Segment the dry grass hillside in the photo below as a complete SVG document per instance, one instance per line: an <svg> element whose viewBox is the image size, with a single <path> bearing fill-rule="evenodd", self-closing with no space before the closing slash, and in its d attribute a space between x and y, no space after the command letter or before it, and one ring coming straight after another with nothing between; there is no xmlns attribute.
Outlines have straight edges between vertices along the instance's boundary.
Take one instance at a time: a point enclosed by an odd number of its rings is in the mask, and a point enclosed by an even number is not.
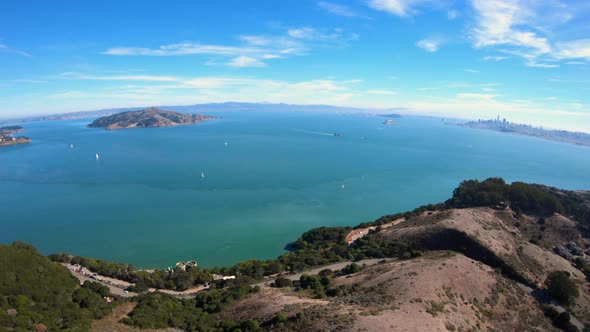
<svg viewBox="0 0 590 332"><path fill-rule="evenodd" d="M476 331L482 330L513 331L535 330L542 331L556 331L549 320L545 318L533 298L511 281L504 278L490 267L457 253L438 251L407 261L396 261L373 266L353 275L335 277L333 286L345 286L349 291L347 295L320 300L311 300L308 293L267 287L261 292L229 308L224 314L227 319L256 319L266 323L266 329L276 331L308 330L373 331ZM282 323L276 323L277 313L283 313L288 319Z"/></svg>
<svg viewBox="0 0 590 332"><path fill-rule="evenodd" d="M579 287L580 295L571 310L583 323L590 324L590 297L585 276L567 260L551 251L554 244L581 238L572 221L558 214L544 218L542 223L537 217L514 214L510 209L500 211L488 208L469 208L433 212L427 212L390 227L384 227L369 235L385 241L407 241L427 252L423 256L407 260L388 262L369 267L353 275L334 277L333 287L343 287L347 290L344 295L315 300L311 292L265 287L262 291L235 305L223 312L226 319L257 319L267 330L286 331L290 330L397 331L531 331L552 331L556 329L548 318L544 316L539 303L533 296L523 290L525 285L541 287L549 274L554 271L568 271Z"/></svg>

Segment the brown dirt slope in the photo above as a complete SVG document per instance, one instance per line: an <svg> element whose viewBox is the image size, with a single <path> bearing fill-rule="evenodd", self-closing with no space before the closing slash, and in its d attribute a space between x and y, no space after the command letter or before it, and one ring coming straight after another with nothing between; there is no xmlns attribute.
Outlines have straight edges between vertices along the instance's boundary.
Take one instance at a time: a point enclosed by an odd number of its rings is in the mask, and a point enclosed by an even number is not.
<svg viewBox="0 0 590 332"><path fill-rule="evenodd" d="M490 267L457 253L438 251L407 261L397 261L371 266L354 275L336 277L333 285L346 287L349 291L345 296L330 297L320 301L303 298L307 293L280 289L264 288L262 292L254 295L229 309L224 315L228 318L257 319L269 330L278 331L308 330L373 331L467 331L474 330L519 331L531 330L544 331L556 331L540 310L531 296L525 293L512 281L504 278ZM273 319L279 311L290 318L282 323L276 323Z"/></svg>

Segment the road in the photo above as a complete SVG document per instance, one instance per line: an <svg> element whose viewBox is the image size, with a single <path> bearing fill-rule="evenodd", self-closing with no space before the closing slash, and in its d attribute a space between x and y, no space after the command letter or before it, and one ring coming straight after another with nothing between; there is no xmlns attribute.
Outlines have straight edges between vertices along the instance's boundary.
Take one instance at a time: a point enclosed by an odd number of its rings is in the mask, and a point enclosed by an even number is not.
<svg viewBox="0 0 590 332"><path fill-rule="evenodd" d="M125 281L100 275L94 273L85 268L81 268L70 264L62 264L76 277L80 280L81 284L86 281L97 282L109 288L112 295L127 298L138 295L137 293L131 292L126 292L125 289L133 284ZM197 292L208 289L208 286L201 285L196 287L191 288L184 291L175 291L171 290L150 288L148 292L153 292L157 291L181 298L188 298L194 296Z"/></svg>

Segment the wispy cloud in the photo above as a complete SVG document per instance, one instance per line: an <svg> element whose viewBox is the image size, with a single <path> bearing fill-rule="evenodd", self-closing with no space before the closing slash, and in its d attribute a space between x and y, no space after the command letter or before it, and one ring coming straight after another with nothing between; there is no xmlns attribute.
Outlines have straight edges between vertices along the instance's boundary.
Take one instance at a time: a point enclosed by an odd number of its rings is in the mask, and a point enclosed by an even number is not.
<svg viewBox="0 0 590 332"><path fill-rule="evenodd" d="M113 56L158 56L163 57L172 56L205 55L214 56L205 62L206 65L218 65L223 64L234 67L263 67L267 64L262 60L284 59L290 56L302 56L309 55L312 48L318 46L340 46L345 45L349 42L358 39L358 34L348 33L339 28L333 29L319 29L312 27L292 27L283 29L284 33L277 35L240 35L237 39L241 42L237 45L221 45L203 44L192 42L186 42L163 45L155 48L145 47L112 47L100 53ZM220 62L219 58L227 59ZM228 62L227 58L231 58Z"/></svg>
<svg viewBox="0 0 590 332"><path fill-rule="evenodd" d="M524 1L502 0L493 1L483 0L470 0L475 13L473 25L469 27L469 35L476 49L495 48L501 52L523 58L527 67L544 68L554 68L560 66L553 60L583 59L590 59L590 39L581 39L566 41L555 40L560 34L554 33L555 28L573 19L575 11L570 3L564 3L557 1ZM501 56L487 56L483 59L499 61L508 58Z"/></svg>
<svg viewBox="0 0 590 332"><path fill-rule="evenodd" d="M9 47L4 44L0 44L0 53L7 53L14 54L22 56L28 57L32 56L28 53L14 48Z"/></svg>
<svg viewBox="0 0 590 332"><path fill-rule="evenodd" d="M424 39L417 42L416 41L416 46L425 50L428 52L434 52L438 51L440 44L438 41L431 39Z"/></svg>
<svg viewBox="0 0 590 332"><path fill-rule="evenodd" d="M478 99L489 100L493 99L498 95L493 94L473 93L458 93L456 96L457 98L462 99Z"/></svg>
<svg viewBox="0 0 590 332"><path fill-rule="evenodd" d="M234 58L227 63L228 66L235 67L243 68L246 67L265 67L266 65L265 63L255 58L250 57L246 56L240 56L235 58Z"/></svg>
<svg viewBox="0 0 590 332"><path fill-rule="evenodd" d="M321 1L317 3L319 7L328 12L333 14L345 17L364 17L364 16L352 10L347 6L325 1Z"/></svg>
<svg viewBox="0 0 590 332"><path fill-rule="evenodd" d="M452 10L447 11L447 18L450 20L454 20L460 17L461 15L459 11L454 9L450 9Z"/></svg>
<svg viewBox="0 0 590 332"><path fill-rule="evenodd" d="M367 94L378 95L396 95L397 93L397 91L391 90L370 90L366 91Z"/></svg>
<svg viewBox="0 0 590 332"><path fill-rule="evenodd" d="M590 60L590 39L582 39L566 42L558 43L556 57L562 59L569 59L584 58Z"/></svg>
<svg viewBox="0 0 590 332"><path fill-rule="evenodd" d="M483 60L488 61L500 61L505 60L511 58L507 56L485 56L484 55Z"/></svg>
<svg viewBox="0 0 590 332"><path fill-rule="evenodd" d="M204 45L188 42L182 43L164 45L157 48L131 47L116 47L108 49L101 53L106 55L129 56L139 55L148 56L172 56L198 54L229 55L261 53L264 50L248 46L244 47L234 46L212 45Z"/></svg>
<svg viewBox="0 0 590 332"><path fill-rule="evenodd" d="M481 72L479 70L471 69L464 69L465 72L472 73L477 73Z"/></svg>
<svg viewBox="0 0 590 332"><path fill-rule="evenodd" d="M157 82L173 82L178 81L178 78L171 76L165 76L143 75L102 75L104 76L96 75L89 75L80 73L72 72L64 72L59 75L59 78L63 79L82 80L114 81L134 81Z"/></svg>

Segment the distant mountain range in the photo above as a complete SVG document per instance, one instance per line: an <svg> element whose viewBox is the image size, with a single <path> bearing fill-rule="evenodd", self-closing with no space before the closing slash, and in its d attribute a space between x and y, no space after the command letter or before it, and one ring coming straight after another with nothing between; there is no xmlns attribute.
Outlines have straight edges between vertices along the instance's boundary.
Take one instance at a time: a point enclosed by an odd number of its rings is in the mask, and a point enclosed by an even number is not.
<svg viewBox="0 0 590 332"><path fill-rule="evenodd" d="M159 106L159 108L169 110L185 113L206 112L251 111L304 112L354 113L367 113L369 114L386 113L394 111L408 111L403 108L381 109L360 108L348 107L342 107L326 105L301 105L278 103L251 103L227 102L225 103L219 103L199 104L183 106ZM129 108L120 108L58 114L26 117L0 120L0 124L6 124L32 122L41 121L64 120L106 116L121 112L142 110L147 107L133 107Z"/></svg>

